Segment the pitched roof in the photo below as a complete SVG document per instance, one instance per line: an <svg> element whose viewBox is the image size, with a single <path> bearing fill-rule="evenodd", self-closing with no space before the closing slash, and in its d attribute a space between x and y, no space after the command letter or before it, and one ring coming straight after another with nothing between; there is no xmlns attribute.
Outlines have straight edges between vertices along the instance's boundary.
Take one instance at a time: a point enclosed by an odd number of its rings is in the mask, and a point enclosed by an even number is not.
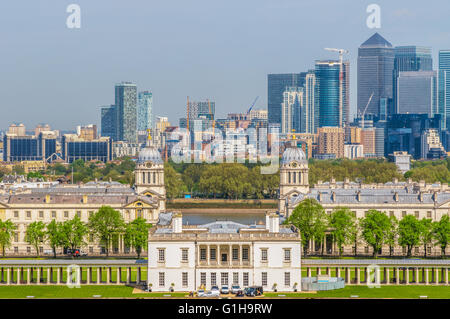
<svg viewBox="0 0 450 319"><path fill-rule="evenodd" d="M360 46L361 48L368 47L386 47L391 48L393 47L391 43L389 42L378 33L376 33L373 35Z"/></svg>

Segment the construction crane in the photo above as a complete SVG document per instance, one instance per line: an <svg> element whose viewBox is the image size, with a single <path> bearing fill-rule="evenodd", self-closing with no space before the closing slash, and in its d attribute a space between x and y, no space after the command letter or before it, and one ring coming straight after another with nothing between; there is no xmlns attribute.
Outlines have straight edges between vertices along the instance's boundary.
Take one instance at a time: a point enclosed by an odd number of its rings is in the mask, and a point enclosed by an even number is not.
<svg viewBox="0 0 450 319"><path fill-rule="evenodd" d="M364 130L365 126L364 128L364 120L366 111L373 97L374 93L373 91L372 93L365 108L364 109L362 114L360 114L361 116L362 121L361 124L362 129Z"/></svg>
<svg viewBox="0 0 450 319"><path fill-rule="evenodd" d="M250 107L247 111L246 114L248 115L254 106L259 97L258 95L254 100Z"/></svg>
<svg viewBox="0 0 450 319"><path fill-rule="evenodd" d="M324 48L325 50L339 53L339 61L340 65L339 80L339 126L342 126L343 121L342 117L343 107L343 60L343 55L349 53L349 51L344 49L332 48Z"/></svg>

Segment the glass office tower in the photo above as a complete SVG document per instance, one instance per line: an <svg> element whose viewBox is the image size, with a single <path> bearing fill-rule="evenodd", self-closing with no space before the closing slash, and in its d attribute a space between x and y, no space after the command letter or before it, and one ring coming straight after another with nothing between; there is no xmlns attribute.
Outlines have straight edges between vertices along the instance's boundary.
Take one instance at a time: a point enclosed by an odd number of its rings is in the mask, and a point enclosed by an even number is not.
<svg viewBox="0 0 450 319"><path fill-rule="evenodd" d="M120 141L124 141L132 143L137 143L137 89L136 84L128 82L122 82L122 83L115 85L115 91L116 121L117 125L116 138Z"/></svg>
<svg viewBox="0 0 450 319"><path fill-rule="evenodd" d="M400 72L408 72L429 71L433 71L432 58L432 51L430 47L416 46L399 46L395 48L394 70L393 95L393 109L395 113L398 113L397 88L398 77Z"/></svg>
<svg viewBox="0 0 450 319"><path fill-rule="evenodd" d="M305 82L306 72L301 73L275 74L268 74L268 123L273 124L277 124L281 127L282 115L281 109L283 101L283 92L285 92L287 87L302 87Z"/></svg>
<svg viewBox="0 0 450 319"><path fill-rule="evenodd" d="M111 106L106 106L101 108L101 136L110 137L113 141L117 141L116 134L117 125L116 120L117 120L116 109L115 105L109 105Z"/></svg>
<svg viewBox="0 0 450 319"><path fill-rule="evenodd" d="M152 96L152 92L148 91L142 91L144 92L139 92L138 97L138 117L137 121L138 131L142 131L153 128L152 111L153 100Z"/></svg>
<svg viewBox="0 0 450 319"><path fill-rule="evenodd" d="M376 33L360 46L358 50L358 70L357 79L358 83L357 102L358 117L362 115L372 93L374 94L372 99L366 110L365 114L374 116L378 119L380 115L380 102L383 98L387 99L388 103L392 105L393 91L393 81L394 59L395 54L394 49L390 43L379 34ZM392 110L392 107L387 108Z"/></svg>
<svg viewBox="0 0 450 319"><path fill-rule="evenodd" d="M444 127L449 129L450 125L450 50L441 50L439 53L439 107L440 111L444 116Z"/></svg>
<svg viewBox="0 0 450 319"><path fill-rule="evenodd" d="M316 87L316 96L319 114L319 127L333 126L334 127L342 126L342 110L340 110L339 99L340 94L339 87L339 83L340 63L337 61L316 61L315 65Z"/></svg>

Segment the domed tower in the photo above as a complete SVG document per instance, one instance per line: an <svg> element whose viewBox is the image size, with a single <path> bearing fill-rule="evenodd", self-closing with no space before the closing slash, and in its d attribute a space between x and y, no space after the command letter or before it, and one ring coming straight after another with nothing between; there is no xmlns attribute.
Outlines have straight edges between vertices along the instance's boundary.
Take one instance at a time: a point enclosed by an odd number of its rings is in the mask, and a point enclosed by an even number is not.
<svg viewBox="0 0 450 319"><path fill-rule="evenodd" d="M146 147L141 150L139 154L135 170L135 189L137 194L140 195L150 197L158 201L160 210L161 211L165 211L165 205L166 193L164 181L164 165L159 152L151 143L151 135L149 133Z"/></svg>
<svg viewBox="0 0 450 319"><path fill-rule="evenodd" d="M308 162L305 154L302 149L295 147L289 147L284 152L281 159L280 176L279 203L279 213L285 214L286 201L301 194L305 194L309 192L308 173Z"/></svg>

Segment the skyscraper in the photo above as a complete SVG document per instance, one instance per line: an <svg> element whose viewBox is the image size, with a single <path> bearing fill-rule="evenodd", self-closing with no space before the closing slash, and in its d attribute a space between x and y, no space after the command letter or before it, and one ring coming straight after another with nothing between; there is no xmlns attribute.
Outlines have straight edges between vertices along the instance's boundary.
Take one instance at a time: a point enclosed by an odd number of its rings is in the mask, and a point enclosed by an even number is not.
<svg viewBox="0 0 450 319"><path fill-rule="evenodd" d="M115 105L111 105L109 106L105 106L101 108L101 136L110 137L113 141L117 141L116 133L117 127L117 122L116 124L117 118L116 109Z"/></svg>
<svg viewBox="0 0 450 319"><path fill-rule="evenodd" d="M137 143L137 88L135 84L128 82L124 82L115 85L115 101L117 122L117 130L116 134L117 140L122 141L133 143Z"/></svg>
<svg viewBox="0 0 450 319"><path fill-rule="evenodd" d="M445 129L450 127L450 50L441 50L439 53L439 105L440 113L444 115L444 121L443 119Z"/></svg>
<svg viewBox="0 0 450 319"><path fill-rule="evenodd" d="M283 94L282 112L281 133L286 134L291 133L293 129L297 132L302 132L301 127L302 122L304 123L305 116L303 92L303 88L297 87L287 87Z"/></svg>
<svg viewBox="0 0 450 319"><path fill-rule="evenodd" d="M287 87L300 87L304 86L306 73L304 72L302 73L274 74L268 74L268 122L271 124L277 124L281 126L282 115L281 108L283 101L283 93Z"/></svg>
<svg viewBox="0 0 450 319"><path fill-rule="evenodd" d="M372 99L366 110L365 114L375 116L379 119L380 111L380 102L386 99L387 103L391 104L393 96L393 81L394 59L395 52L391 44L379 34L376 33L360 46L358 50L358 70L357 74L358 88L357 96L358 96L357 106L358 116L362 115L372 93L374 94Z"/></svg>
<svg viewBox="0 0 450 319"><path fill-rule="evenodd" d="M148 91L138 92L138 108L137 123L137 127L138 131L142 131L153 128L152 107L153 103L152 92Z"/></svg>
<svg viewBox="0 0 450 319"><path fill-rule="evenodd" d="M316 78L314 70L310 70L306 75L305 79L304 90L304 97L305 101L304 104L306 113L305 117L306 121L304 128L304 133L311 133L315 134L317 131L319 120L319 113L316 104L315 91L316 93Z"/></svg>
<svg viewBox="0 0 450 319"><path fill-rule="evenodd" d="M316 61L315 65L316 87L316 102L318 106L319 118L319 127L342 127L342 119L343 113L339 106L340 100L339 80L340 66L339 61Z"/></svg>
<svg viewBox="0 0 450 319"><path fill-rule="evenodd" d="M396 81L396 85L397 91L396 95L397 99L396 103L397 107L396 113L401 114L427 114L431 117L438 112L437 103L437 75L436 71L410 71L408 72L399 72Z"/></svg>
<svg viewBox="0 0 450 319"><path fill-rule="evenodd" d="M409 72L428 71L432 71L433 67L432 62L432 53L430 47L416 46L399 46L395 48L394 71L393 78L394 76L393 89L393 109L389 113L398 113L397 85L398 77L400 72Z"/></svg>

